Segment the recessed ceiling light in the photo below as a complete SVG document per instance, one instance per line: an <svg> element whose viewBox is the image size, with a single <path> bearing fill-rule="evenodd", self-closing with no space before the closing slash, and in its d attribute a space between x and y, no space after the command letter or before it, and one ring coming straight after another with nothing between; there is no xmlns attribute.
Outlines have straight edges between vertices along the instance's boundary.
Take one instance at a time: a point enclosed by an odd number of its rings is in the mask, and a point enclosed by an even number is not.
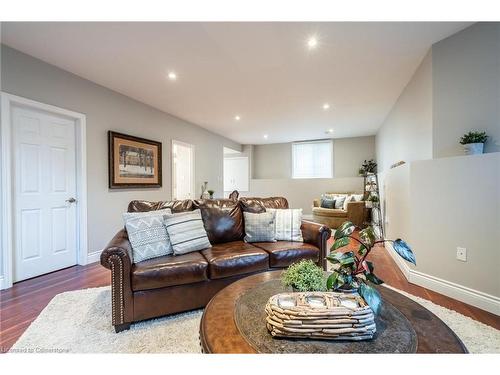
<svg viewBox="0 0 500 375"><path fill-rule="evenodd" d="M168 74L168 78L173 81L177 79L177 74L174 72L169 72Z"/></svg>
<svg viewBox="0 0 500 375"><path fill-rule="evenodd" d="M317 47L318 43L318 38L317 40L316 36L311 36L307 41L307 45L309 49L313 49Z"/></svg>
<svg viewBox="0 0 500 375"><path fill-rule="evenodd" d="M328 110L330 107L331 106L327 103L324 103L322 107L324 110Z"/></svg>
<svg viewBox="0 0 500 375"><path fill-rule="evenodd" d="M268 135L266 134L264 134L263 137L264 139L268 139Z"/></svg>
<svg viewBox="0 0 500 375"><path fill-rule="evenodd" d="M238 115L237 115L233 118L237 121L238 121L242 118Z"/></svg>

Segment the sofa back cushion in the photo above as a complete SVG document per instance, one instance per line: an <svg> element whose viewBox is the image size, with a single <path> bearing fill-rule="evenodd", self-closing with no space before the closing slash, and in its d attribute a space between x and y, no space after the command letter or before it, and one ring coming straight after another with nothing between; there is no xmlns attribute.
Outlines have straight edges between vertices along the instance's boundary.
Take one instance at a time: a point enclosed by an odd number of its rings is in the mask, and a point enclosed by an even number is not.
<svg viewBox="0 0 500 375"><path fill-rule="evenodd" d="M196 209L200 209L204 224L209 240L213 244L242 240L244 236L243 214L240 204L236 201L232 199L210 199L206 200L194 200L193 205Z"/></svg>
<svg viewBox="0 0 500 375"><path fill-rule="evenodd" d="M176 213L190 211L194 210L193 200L186 200L162 201L133 200L129 203L128 208L128 212L144 212L158 210L167 208L171 209L172 213Z"/></svg>
<svg viewBox="0 0 500 375"><path fill-rule="evenodd" d="M255 198L256 197L246 197L238 199L244 212L257 213L266 212L266 208L281 209L287 209L289 208L287 199L283 197L256 198Z"/></svg>

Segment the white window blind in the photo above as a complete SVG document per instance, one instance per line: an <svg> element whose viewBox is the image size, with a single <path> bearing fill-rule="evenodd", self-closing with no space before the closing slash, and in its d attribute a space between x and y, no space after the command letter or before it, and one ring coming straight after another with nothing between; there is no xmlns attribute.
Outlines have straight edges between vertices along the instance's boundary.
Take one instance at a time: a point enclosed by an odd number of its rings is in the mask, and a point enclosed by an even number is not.
<svg viewBox="0 0 500 375"><path fill-rule="evenodd" d="M331 140L327 140L325 141L303 142L292 144L292 178L333 178L333 144Z"/></svg>

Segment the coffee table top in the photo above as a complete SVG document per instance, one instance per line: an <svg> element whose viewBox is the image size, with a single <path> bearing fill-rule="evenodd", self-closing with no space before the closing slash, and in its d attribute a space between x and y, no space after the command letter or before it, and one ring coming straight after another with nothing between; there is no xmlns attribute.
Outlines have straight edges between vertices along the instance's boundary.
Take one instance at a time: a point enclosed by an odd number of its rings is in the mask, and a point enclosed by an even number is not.
<svg viewBox="0 0 500 375"><path fill-rule="evenodd" d="M280 277L281 271L269 271L244 278L230 285L218 293L209 303L205 309L200 326L200 339L202 348L205 353L249 353L272 352L304 352L303 345L308 340L292 340L299 344L285 345L286 348L273 349L273 343L268 341L267 337L262 336L267 342L259 346L258 335L241 326L242 334L235 321L237 313L242 311L241 306L237 309L238 300L244 301L245 294L252 293L254 297L264 300L274 294L284 291L277 281ZM467 353L466 349L460 340L448 326L432 313L419 304L401 294L382 286L379 290L383 299L398 310L401 316L406 318L416 334L416 353ZM342 343L328 342L321 345L330 345L330 349L320 345L315 348L316 352L349 352L350 344ZM370 347L367 342L361 344L364 350ZM259 311L254 318L258 320ZM361 349L354 347L353 352ZM401 347L393 346L397 350ZM389 345L386 349L391 350Z"/></svg>

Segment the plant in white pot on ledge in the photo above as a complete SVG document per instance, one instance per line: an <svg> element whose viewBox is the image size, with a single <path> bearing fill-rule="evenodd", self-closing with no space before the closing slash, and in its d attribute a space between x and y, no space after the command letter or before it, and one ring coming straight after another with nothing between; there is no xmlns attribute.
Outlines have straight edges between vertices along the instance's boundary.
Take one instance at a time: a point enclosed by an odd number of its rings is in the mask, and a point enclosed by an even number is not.
<svg viewBox="0 0 500 375"><path fill-rule="evenodd" d="M470 131L461 137L460 142L464 147L465 154L468 155L482 154L484 149L484 144L487 140L488 137L485 132Z"/></svg>

